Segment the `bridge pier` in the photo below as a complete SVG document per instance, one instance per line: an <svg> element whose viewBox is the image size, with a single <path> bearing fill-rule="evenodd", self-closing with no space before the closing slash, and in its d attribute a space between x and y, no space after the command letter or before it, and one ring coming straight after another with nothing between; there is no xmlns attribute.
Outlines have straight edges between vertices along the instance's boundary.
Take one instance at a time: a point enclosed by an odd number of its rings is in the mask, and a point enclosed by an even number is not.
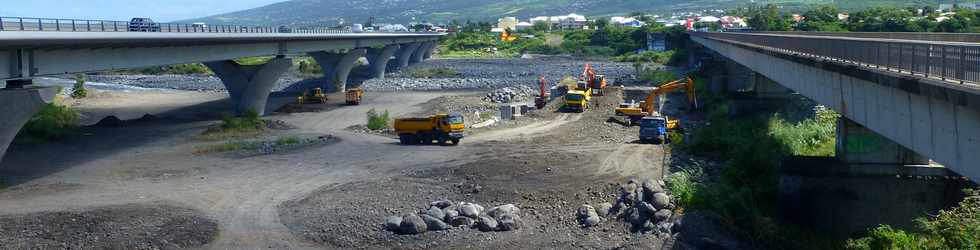
<svg viewBox="0 0 980 250"><path fill-rule="evenodd" d="M22 88L31 84L31 80L12 80L6 82L6 88L0 90L0 111L3 115L3 119L0 119L0 159L1 161L7 149L24 125L46 104L52 102L58 91L56 87L32 88Z"/></svg>
<svg viewBox="0 0 980 250"><path fill-rule="evenodd" d="M361 49L352 49L344 53L337 53L322 51L309 53L319 64L326 80L323 86L324 91L333 92L342 92L346 91L346 86L351 72L354 67L357 60L367 54L367 49L359 48Z"/></svg>
<svg viewBox="0 0 980 250"><path fill-rule="evenodd" d="M415 52L421 45L421 43L409 43L407 44L402 44L399 51L396 54L396 59L392 68L394 70L401 70L409 66L411 58Z"/></svg>
<svg viewBox="0 0 980 250"><path fill-rule="evenodd" d="M431 41L429 42L428 43L428 47L424 50L423 59L423 60L431 58L433 51L437 48L438 44L438 41Z"/></svg>
<svg viewBox="0 0 980 250"><path fill-rule="evenodd" d="M420 42L418 48L411 54L410 59L410 63L413 64L418 63L423 61L424 52L427 48L429 43L425 42Z"/></svg>
<svg viewBox="0 0 980 250"><path fill-rule="evenodd" d="M269 95L272 89L281 75L292 66L292 59L277 57L262 65L242 65L232 60L228 60L207 62L203 63L212 70L218 78L220 78L228 91L234 106L234 110L239 116L250 110L254 110L260 115L265 115Z"/></svg>
<svg viewBox="0 0 980 250"><path fill-rule="evenodd" d="M393 55L400 49L400 45L389 45L382 48L369 48L367 51L367 55L365 56L369 63L366 67L357 68L358 75L369 78L384 79L386 70Z"/></svg>

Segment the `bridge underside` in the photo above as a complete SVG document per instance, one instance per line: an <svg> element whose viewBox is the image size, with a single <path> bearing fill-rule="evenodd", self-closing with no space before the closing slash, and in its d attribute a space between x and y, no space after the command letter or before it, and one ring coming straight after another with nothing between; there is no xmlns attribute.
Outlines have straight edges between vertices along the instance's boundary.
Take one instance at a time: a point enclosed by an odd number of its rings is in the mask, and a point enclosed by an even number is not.
<svg viewBox="0 0 980 250"><path fill-rule="evenodd" d="M914 152L930 158L950 169L974 180L980 179L980 166L976 165L980 160L980 91L943 82L872 70L819 59L798 57L793 55L771 52L748 46L699 37L691 37L694 41L768 78L840 113L848 119Z"/></svg>

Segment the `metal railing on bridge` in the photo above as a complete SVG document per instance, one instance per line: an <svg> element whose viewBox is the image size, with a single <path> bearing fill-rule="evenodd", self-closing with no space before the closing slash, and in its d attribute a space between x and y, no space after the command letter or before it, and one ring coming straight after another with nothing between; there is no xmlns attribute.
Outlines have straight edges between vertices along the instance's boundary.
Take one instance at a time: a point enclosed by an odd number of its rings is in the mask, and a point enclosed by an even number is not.
<svg viewBox="0 0 980 250"><path fill-rule="evenodd" d="M321 27L291 27L281 26L277 27L257 26L224 25L173 23L139 23L135 24L129 21L91 20L14 17L0 17L0 31L40 31L63 32L156 32L179 33L293 33L316 34L351 33L356 33L349 29ZM361 31L365 32L402 33L425 33L421 32L399 31L395 32L387 31Z"/></svg>
<svg viewBox="0 0 980 250"><path fill-rule="evenodd" d="M899 35L890 35L886 37L881 34L876 36L866 35L852 37L819 35L803 33L738 33L692 32L691 35L699 37L743 44L777 52L820 58L890 71L954 82L976 84L980 83L980 44L954 41L936 41L953 35L938 36L934 35L924 39L922 35L911 36L904 39Z"/></svg>

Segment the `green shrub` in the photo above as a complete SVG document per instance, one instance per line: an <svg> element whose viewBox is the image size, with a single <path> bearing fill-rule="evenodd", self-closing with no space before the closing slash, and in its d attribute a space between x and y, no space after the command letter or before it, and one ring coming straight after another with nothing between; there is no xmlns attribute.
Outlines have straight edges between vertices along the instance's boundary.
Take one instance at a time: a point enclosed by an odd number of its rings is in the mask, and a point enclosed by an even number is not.
<svg viewBox="0 0 980 250"><path fill-rule="evenodd" d="M382 113L378 113L375 109L371 108L367 113L367 125L368 129L375 130L380 130L390 128L389 124L390 120L389 112L386 110Z"/></svg>
<svg viewBox="0 0 980 250"><path fill-rule="evenodd" d="M243 116L237 117L229 115L225 115L222 119L221 129L225 131L232 131L243 132L263 130L266 126L265 121L261 119L257 111L250 109L244 112Z"/></svg>
<svg viewBox="0 0 980 250"><path fill-rule="evenodd" d="M318 63L314 60L309 58L307 59L300 60L298 68L299 72L305 74L315 75L319 75L323 73L322 69Z"/></svg>
<svg viewBox="0 0 980 250"><path fill-rule="evenodd" d="M236 62L242 65L259 65L264 64L268 62L275 57L267 56L261 56L259 57L250 57L235 59Z"/></svg>
<svg viewBox="0 0 980 250"><path fill-rule="evenodd" d="M770 129L770 135L789 147L791 154L803 156L834 156L836 148L836 130L837 120L840 115L832 111L819 111L815 119L808 119L794 124L787 121L778 116L773 117L770 121L769 125Z"/></svg>
<svg viewBox="0 0 980 250"><path fill-rule="evenodd" d="M299 138L294 136L288 136L284 137L281 137L276 141L276 145L282 146L289 145L299 144L303 141Z"/></svg>
<svg viewBox="0 0 980 250"><path fill-rule="evenodd" d="M846 249L865 250L892 249L928 249L920 243L921 240L913 234L911 234L899 229L893 229L887 225L880 225L879 227L872 229L867 237L855 240L848 240L846 244Z"/></svg>
<svg viewBox="0 0 980 250"><path fill-rule="evenodd" d="M613 58L614 61L621 62L648 63L667 64L671 59L676 52L673 50L660 52L658 51L645 51L641 53L637 54L627 54L619 56Z"/></svg>
<svg viewBox="0 0 980 250"><path fill-rule="evenodd" d="M461 75L456 70L449 68L423 68L421 69L414 69L409 71L408 74L410 77L417 78L448 78L457 76Z"/></svg>
<svg viewBox="0 0 980 250"><path fill-rule="evenodd" d="M72 93L70 95L72 98L79 99L87 97L88 92L87 91L85 87L85 84L86 80L84 75L82 74L78 74L75 78L75 83L73 87Z"/></svg>
<svg viewBox="0 0 980 250"><path fill-rule="evenodd" d="M688 207L698 206L698 202L694 199L701 197L697 195L702 192L703 185L699 181L703 176L703 170L700 168L693 168L691 169L687 169L671 174L666 180L667 187L672 193L679 206Z"/></svg>
<svg viewBox="0 0 980 250"><path fill-rule="evenodd" d="M77 128L77 123L79 119L79 113L71 108L54 104L47 104L27 122L20 132L20 135L25 142L41 142L59 139L69 136L75 133Z"/></svg>
<svg viewBox="0 0 980 250"><path fill-rule="evenodd" d="M139 69L116 71L120 73L137 74L155 75L166 74L176 74L180 75L185 74L212 74L209 68L204 65L200 63L194 63L190 64L180 64L156 67L152 67Z"/></svg>
<svg viewBox="0 0 980 250"><path fill-rule="evenodd" d="M672 81L677 79L676 75L672 72L659 70L649 70L642 73L639 77L640 80L650 82L650 84L654 86L658 86L666 82Z"/></svg>

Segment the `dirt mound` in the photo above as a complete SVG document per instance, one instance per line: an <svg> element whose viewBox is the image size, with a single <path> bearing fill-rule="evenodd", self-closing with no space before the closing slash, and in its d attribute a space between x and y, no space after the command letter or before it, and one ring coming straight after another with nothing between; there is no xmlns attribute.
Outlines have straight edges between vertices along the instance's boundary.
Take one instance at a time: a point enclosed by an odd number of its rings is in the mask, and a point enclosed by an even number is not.
<svg viewBox="0 0 980 250"><path fill-rule="evenodd" d="M218 231L217 222L194 210L166 205L133 205L103 207L81 211L44 212L26 214L0 216L0 248L7 249L165 249L179 249L199 247L204 245L216 238Z"/></svg>

